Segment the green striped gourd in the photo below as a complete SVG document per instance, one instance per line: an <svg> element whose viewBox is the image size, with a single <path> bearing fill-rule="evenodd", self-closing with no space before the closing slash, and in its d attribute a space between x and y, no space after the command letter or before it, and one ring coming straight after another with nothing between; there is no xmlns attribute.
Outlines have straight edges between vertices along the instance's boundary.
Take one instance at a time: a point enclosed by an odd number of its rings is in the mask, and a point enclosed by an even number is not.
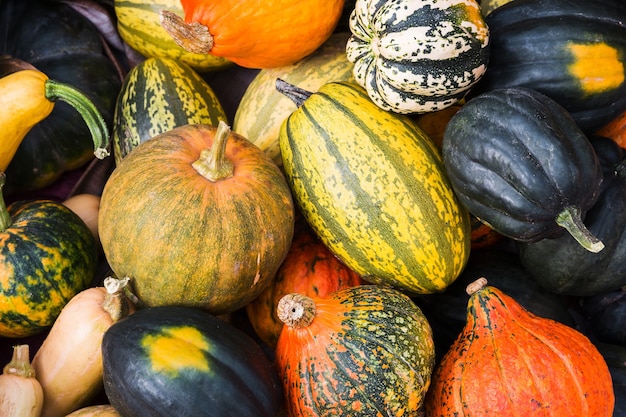
<svg viewBox="0 0 626 417"><path fill-rule="evenodd" d="M117 19L117 28L121 38L132 48L145 57L159 57L175 59L188 65L198 71L209 71L222 69L232 65L227 59L209 54L199 54L189 52L179 46L160 24L160 10L168 10L182 16L184 14L182 6L179 0L114 0L114 8Z"/></svg>
<svg viewBox="0 0 626 417"><path fill-rule="evenodd" d="M278 138L281 123L297 108L294 102L278 92L275 87L276 79L280 78L291 84L295 85L308 91L317 91L324 83L334 81L354 81L352 73L353 65L346 57L345 46L350 34L346 32L340 32L334 34L317 50L311 55L291 65L275 68L261 70L248 86L237 108L233 123L233 130L247 138L264 151L280 166L282 163Z"/></svg>
<svg viewBox="0 0 626 417"><path fill-rule="evenodd" d="M432 293L442 291L456 279L468 259L470 244L470 226L468 213L459 203L447 177L440 154L434 144L409 117L382 110L369 99L365 90L354 83L334 82L323 85L316 94L299 91L304 99L298 109L289 116L280 128L280 146L284 169L296 201L306 219L321 239L337 257L368 282L386 284L411 293ZM287 94L293 94L294 86L287 86Z"/></svg>
<svg viewBox="0 0 626 417"><path fill-rule="evenodd" d="M216 127L220 119L227 122L227 116L217 96L205 80L190 66L170 58L148 58L130 70L123 83L116 103L115 118L112 135L115 159L118 163L133 149L142 142L176 127L188 124L205 124Z"/></svg>
<svg viewBox="0 0 626 417"><path fill-rule="evenodd" d="M480 5L474 0L382 0L374 3L366 0L357 0L349 22L352 35L346 46L348 59L355 63L354 74L359 84L366 88L371 99L382 108L399 113L422 113L444 109L460 100L480 79L486 70L489 54L489 31L481 13Z"/></svg>

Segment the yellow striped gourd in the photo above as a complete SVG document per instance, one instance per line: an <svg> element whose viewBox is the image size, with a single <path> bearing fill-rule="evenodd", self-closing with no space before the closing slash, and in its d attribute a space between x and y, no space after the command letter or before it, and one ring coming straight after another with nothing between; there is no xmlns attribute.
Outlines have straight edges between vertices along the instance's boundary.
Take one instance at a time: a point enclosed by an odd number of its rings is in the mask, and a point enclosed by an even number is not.
<svg viewBox="0 0 626 417"><path fill-rule="evenodd" d="M369 99L365 90L356 84L347 82L332 82L324 85L314 94L298 91L301 98L298 109L287 118L281 127L279 140L284 169L296 201L304 216L322 240L338 258L369 282L390 285L409 293L422 294L440 292L455 280L467 262L470 246L470 226L468 212L460 205L449 181L439 152L433 143L409 117L382 110ZM291 96L295 87L286 86L283 90Z"/></svg>

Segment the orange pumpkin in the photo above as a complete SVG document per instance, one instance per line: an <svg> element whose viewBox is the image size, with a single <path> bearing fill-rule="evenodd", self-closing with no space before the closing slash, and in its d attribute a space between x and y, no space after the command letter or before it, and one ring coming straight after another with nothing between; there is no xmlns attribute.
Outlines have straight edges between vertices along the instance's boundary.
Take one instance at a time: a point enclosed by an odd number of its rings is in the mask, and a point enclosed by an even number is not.
<svg viewBox="0 0 626 417"><path fill-rule="evenodd" d="M611 139L615 141L621 148L626 148L626 110L595 132L596 135L606 137Z"/></svg>
<svg viewBox="0 0 626 417"><path fill-rule="evenodd" d="M290 65L312 53L328 39L337 25L343 12L344 0L305 0L301 1L273 0L263 2L248 0L181 0L185 18L166 10L161 12L161 23L164 28L182 48L194 53L206 53L225 58L241 66L251 68L269 68Z"/></svg>
<svg viewBox="0 0 626 417"><path fill-rule="evenodd" d="M489 415L504 417L522 416L545 417L582 416L591 417L612 417L615 402L611 376L605 360L588 338L576 330L553 320L536 316L526 310L513 299L494 287L486 285L486 279L481 278L468 286L469 300L467 310L467 322L462 332L436 368L425 404L426 416Z"/></svg>
<svg viewBox="0 0 626 417"><path fill-rule="evenodd" d="M279 319L276 309L281 298L285 295L291 293L298 293L306 295L323 297L340 289L365 284L360 276L342 263L319 239L304 221L299 221L289 252L280 267L273 282L253 301L246 306L246 311L250 322L258 336L270 347L275 347L284 323Z"/></svg>

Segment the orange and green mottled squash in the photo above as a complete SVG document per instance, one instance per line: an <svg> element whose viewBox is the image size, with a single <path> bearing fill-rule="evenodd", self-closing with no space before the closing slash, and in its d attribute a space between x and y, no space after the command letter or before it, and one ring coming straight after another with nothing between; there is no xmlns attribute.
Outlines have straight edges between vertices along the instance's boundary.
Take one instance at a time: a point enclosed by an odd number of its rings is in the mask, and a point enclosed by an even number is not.
<svg viewBox="0 0 626 417"><path fill-rule="evenodd" d="M319 48L309 56L290 65L261 70L254 78L248 86L237 107L233 123L233 130L247 138L267 153L278 165L282 165L282 160L280 155L279 136L280 125L296 108L296 104L291 100L276 90L276 79L279 78L308 91L317 91L325 82L338 81L354 81L352 73L353 64L347 58L345 51L345 45L350 33L341 32L334 34Z"/></svg>
<svg viewBox="0 0 626 417"><path fill-rule="evenodd" d="M276 311L280 298L290 293L298 293L310 296L322 297L343 288L365 284L361 277L342 263L319 239L305 222L301 221L295 232L294 238L289 251L278 271L275 280L254 300L246 306L247 315L257 335L270 347L275 347L283 325Z"/></svg>
<svg viewBox="0 0 626 417"><path fill-rule="evenodd" d="M412 416L417 414L429 385L435 357L432 329L421 311L409 297L394 289L376 285L361 285L337 291L325 297L310 297L295 293L284 296L278 306L279 316L285 323L275 351L277 365L285 394L287 412L291 417L310 416Z"/></svg>
<svg viewBox="0 0 626 417"><path fill-rule="evenodd" d="M5 337L20 338L41 333L52 325L64 306L78 293L86 288L91 284L96 272L98 255L96 241L90 230L80 217L59 202L48 200L25 200L17 201L6 207L0 191L0 336ZM0 190L4 182L4 174L0 174Z"/></svg>
<svg viewBox="0 0 626 417"><path fill-rule="evenodd" d="M432 383L425 402L425 410L427 416L490 415L505 417L526 416L558 417L567 416L612 417L615 400L611 376L604 358L587 337L573 328L550 319L539 317L524 309L518 302L495 287L487 285L482 277L468 286L467 321L463 330L439 363L432 377Z"/></svg>
<svg viewBox="0 0 626 417"><path fill-rule="evenodd" d="M326 246L348 266L370 283L385 284L410 293L431 293L443 291L459 274L469 257L470 245L470 228L468 212L458 201L447 175L439 151L435 145L409 117L382 110L369 99L364 89L353 83L331 81L312 93L281 83L281 89L301 104L281 125L280 146L284 169L295 199L303 215Z"/></svg>
<svg viewBox="0 0 626 417"><path fill-rule="evenodd" d="M283 174L267 155L245 138L232 132L225 123L220 122L218 127L203 125L185 125L160 134L140 144L120 162L107 181L102 194L99 215L99 233L104 254L116 277L130 276L134 294L147 306L182 305L202 308L216 314L228 313L244 306L257 296L270 284L289 249L293 235L295 214L291 192Z"/></svg>

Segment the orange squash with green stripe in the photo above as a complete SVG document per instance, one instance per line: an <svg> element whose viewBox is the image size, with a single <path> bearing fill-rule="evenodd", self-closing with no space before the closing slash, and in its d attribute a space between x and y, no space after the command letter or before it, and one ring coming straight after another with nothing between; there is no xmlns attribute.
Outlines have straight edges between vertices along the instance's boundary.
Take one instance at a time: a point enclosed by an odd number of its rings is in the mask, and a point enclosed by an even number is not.
<svg viewBox="0 0 626 417"><path fill-rule="evenodd" d="M306 219L320 238L333 253L367 282L389 285L410 293L433 293L442 291L455 280L467 261L470 249L470 226L468 212L459 203L446 174L440 154L435 145L409 117L384 111L372 102L363 88L353 83L335 82L326 84L312 94L286 86L286 94L300 94L302 100L299 108L288 117L281 127L280 144L284 170L297 203Z"/></svg>

